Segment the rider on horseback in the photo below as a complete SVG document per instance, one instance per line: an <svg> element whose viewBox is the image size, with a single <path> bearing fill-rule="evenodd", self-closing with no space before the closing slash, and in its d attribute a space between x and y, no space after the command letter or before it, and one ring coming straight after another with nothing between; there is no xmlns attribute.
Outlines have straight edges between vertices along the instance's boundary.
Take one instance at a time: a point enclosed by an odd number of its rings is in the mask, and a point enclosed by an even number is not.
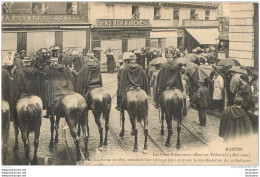
<svg viewBox="0 0 260 177"><path fill-rule="evenodd" d="M133 53L132 55L130 55L128 59L129 61L127 65L122 69L119 77L119 81L117 93L118 99L117 105L116 109L120 110L121 108L122 103L122 99L125 95L127 91L131 89L133 87L138 87L146 92L148 96L150 93L150 89L147 78L145 72L142 67L136 63L136 57Z"/></svg>
<svg viewBox="0 0 260 177"><path fill-rule="evenodd" d="M100 65L98 60L93 57L88 57L86 61L86 64L81 68L77 74L77 79L78 93L82 95L83 97L87 98L89 92L93 89L98 87L102 87L102 79L100 69ZM89 103L88 105L90 105Z"/></svg>
<svg viewBox="0 0 260 177"><path fill-rule="evenodd" d="M158 75L157 80L157 84L155 98L155 107L158 108L159 106L159 99L162 93L168 88L174 87L180 90L181 91L183 91L183 88L181 78L180 69L178 65L176 66L174 65L172 55L166 55L167 60L168 59L167 63L163 64Z"/></svg>

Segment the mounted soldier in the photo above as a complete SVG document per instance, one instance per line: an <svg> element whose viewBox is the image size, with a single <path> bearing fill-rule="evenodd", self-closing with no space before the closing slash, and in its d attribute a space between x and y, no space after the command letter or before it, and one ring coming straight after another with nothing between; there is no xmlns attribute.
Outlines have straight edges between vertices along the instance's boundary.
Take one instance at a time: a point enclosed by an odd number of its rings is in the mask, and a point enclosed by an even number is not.
<svg viewBox="0 0 260 177"><path fill-rule="evenodd" d="M146 95L150 95L150 87L148 83L148 80L146 76L145 72L142 67L136 63L136 57L134 54L129 56L129 63L122 69L119 77L120 77L119 81L117 95L118 93L118 99L119 101L116 108L119 110L121 109L121 103L122 99L125 95L127 91L133 87L138 87L143 90L148 94Z"/></svg>

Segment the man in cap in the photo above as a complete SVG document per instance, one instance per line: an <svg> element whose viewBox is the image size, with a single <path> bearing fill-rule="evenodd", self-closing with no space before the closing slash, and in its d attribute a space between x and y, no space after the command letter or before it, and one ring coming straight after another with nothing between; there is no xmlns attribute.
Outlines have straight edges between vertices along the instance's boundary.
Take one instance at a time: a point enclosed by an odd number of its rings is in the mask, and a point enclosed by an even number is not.
<svg viewBox="0 0 260 177"><path fill-rule="evenodd" d="M214 84L213 89L213 98L216 108L218 108L219 111L223 111L224 105L223 100L224 96L223 92L224 94L224 80L219 70L215 70L215 74L213 80Z"/></svg>
<svg viewBox="0 0 260 177"><path fill-rule="evenodd" d="M250 121L250 119L245 111L240 107L243 103L243 98L238 95L237 95L234 100L234 105L230 107L228 107L223 111L219 129L219 136L224 138L225 141L236 139L253 134L253 130L252 125Z"/></svg>
<svg viewBox="0 0 260 177"><path fill-rule="evenodd" d="M204 82L203 80L200 80L197 82L198 88L196 92L193 96L191 100L192 103L196 104L196 105L198 109L199 116L200 126L206 126L206 111L209 105L210 98L209 97L209 92L208 87L207 89L204 85L203 86Z"/></svg>
<svg viewBox="0 0 260 177"><path fill-rule="evenodd" d="M141 66L136 63L136 56L133 54L129 56L129 62L121 71L119 78L118 91L117 89L118 100L117 107L116 107L119 111L121 108L121 101L124 96L129 89L134 86L135 87L139 87L147 93L147 95L150 95L150 87L148 83L148 80L146 76L145 72Z"/></svg>

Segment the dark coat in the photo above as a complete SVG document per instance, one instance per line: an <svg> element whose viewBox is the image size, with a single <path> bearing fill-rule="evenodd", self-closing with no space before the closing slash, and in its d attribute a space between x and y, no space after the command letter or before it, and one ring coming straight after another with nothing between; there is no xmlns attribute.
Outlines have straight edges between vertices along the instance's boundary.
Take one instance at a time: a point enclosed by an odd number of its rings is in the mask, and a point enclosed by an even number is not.
<svg viewBox="0 0 260 177"><path fill-rule="evenodd" d="M150 87L145 72L141 66L135 63L131 63L127 65L121 70L121 73L119 77L118 91L118 95L119 97L123 97L128 90L133 86L135 86L139 87L144 90L147 94L148 95L150 95Z"/></svg>
<svg viewBox="0 0 260 177"><path fill-rule="evenodd" d="M88 90L88 88L99 86L102 86L102 79L100 70L100 66L99 63L98 63L94 61L94 62L89 63L89 62L84 65L79 71L77 75L77 81L78 93L79 93L84 97Z"/></svg>
<svg viewBox="0 0 260 177"><path fill-rule="evenodd" d="M249 118L247 114L244 110L239 107L235 106L232 106L227 108L223 111L221 121L220 120L219 136L224 138L226 140L235 138L239 138L245 135L252 134L253 134L252 124L251 123Z"/></svg>
<svg viewBox="0 0 260 177"><path fill-rule="evenodd" d="M56 64L51 67L50 66L48 85L48 106L52 106L53 103L58 100L69 94L76 92L77 92L77 89L75 81L73 76L71 72L64 66L60 64Z"/></svg>
<svg viewBox="0 0 260 177"><path fill-rule="evenodd" d="M200 86L197 90L197 91L194 96L193 99L192 99L197 106L199 108L208 108L210 101L210 97L208 88L204 87L205 86Z"/></svg>
<svg viewBox="0 0 260 177"><path fill-rule="evenodd" d="M116 65L115 60L113 55L107 55L107 68L110 69L115 69L116 67Z"/></svg>
<svg viewBox="0 0 260 177"><path fill-rule="evenodd" d="M246 84L245 84L241 86L238 94L242 96L243 100L242 108L246 111L248 111L250 109L254 108L254 104L252 96L252 92L251 87L248 83Z"/></svg>
<svg viewBox="0 0 260 177"><path fill-rule="evenodd" d="M21 69L17 70L17 71L14 77L13 94L14 103L20 98L24 95L34 95L41 96L40 93L40 81L41 79L39 71L35 68L27 66L28 67L24 67Z"/></svg>
<svg viewBox="0 0 260 177"><path fill-rule="evenodd" d="M157 91L158 95L162 95L160 94L168 87L175 87L181 91L183 91L183 86L182 84L180 70L178 66L174 66L173 63L173 61L169 61L162 66L158 75Z"/></svg>
<svg viewBox="0 0 260 177"><path fill-rule="evenodd" d="M13 82L7 70L3 68L2 69L2 100L4 100L8 102L9 102L9 104L11 103L12 99L12 94L13 96L12 89L12 84Z"/></svg>

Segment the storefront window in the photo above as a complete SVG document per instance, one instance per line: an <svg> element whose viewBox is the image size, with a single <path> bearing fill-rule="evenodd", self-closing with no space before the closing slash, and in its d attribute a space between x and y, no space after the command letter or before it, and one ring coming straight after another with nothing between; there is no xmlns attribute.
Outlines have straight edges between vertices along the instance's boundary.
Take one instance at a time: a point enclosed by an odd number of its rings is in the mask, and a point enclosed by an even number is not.
<svg viewBox="0 0 260 177"><path fill-rule="evenodd" d="M48 14L48 7L47 3L45 3L33 2L32 5L32 13L35 14Z"/></svg>
<svg viewBox="0 0 260 177"><path fill-rule="evenodd" d="M161 19L160 8L156 7L154 9L154 19Z"/></svg>
<svg viewBox="0 0 260 177"><path fill-rule="evenodd" d="M196 19L196 17L195 10L193 8L190 12L190 19Z"/></svg>
<svg viewBox="0 0 260 177"><path fill-rule="evenodd" d="M205 20L209 20L210 16L210 10L206 10L205 13Z"/></svg>
<svg viewBox="0 0 260 177"><path fill-rule="evenodd" d="M132 19L139 19L139 15L140 15L139 11L139 7L137 6L132 6Z"/></svg>
<svg viewBox="0 0 260 177"><path fill-rule="evenodd" d="M77 2L67 2L67 14L77 14L78 13L78 9Z"/></svg>
<svg viewBox="0 0 260 177"><path fill-rule="evenodd" d="M174 14L173 19L178 20L179 20L179 9L174 9Z"/></svg>

